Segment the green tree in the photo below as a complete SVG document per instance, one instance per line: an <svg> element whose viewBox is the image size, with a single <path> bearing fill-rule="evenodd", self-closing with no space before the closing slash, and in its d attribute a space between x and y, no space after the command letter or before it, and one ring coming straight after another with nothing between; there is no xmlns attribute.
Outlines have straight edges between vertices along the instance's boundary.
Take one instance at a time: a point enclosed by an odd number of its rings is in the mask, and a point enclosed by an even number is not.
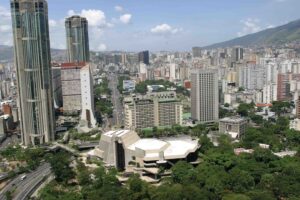
<svg viewBox="0 0 300 200"><path fill-rule="evenodd" d="M59 182L62 182L67 183L67 181L74 177L75 173L72 170L70 166L71 158L69 154L64 152L57 152L59 153L51 154L47 157L48 162L51 164L51 168L55 175L55 179Z"/></svg>
<svg viewBox="0 0 300 200"><path fill-rule="evenodd" d="M253 188L255 184L254 179L247 171L241 170L237 168L233 168L229 173L229 186L234 192L238 192L239 193L248 191L248 190Z"/></svg>

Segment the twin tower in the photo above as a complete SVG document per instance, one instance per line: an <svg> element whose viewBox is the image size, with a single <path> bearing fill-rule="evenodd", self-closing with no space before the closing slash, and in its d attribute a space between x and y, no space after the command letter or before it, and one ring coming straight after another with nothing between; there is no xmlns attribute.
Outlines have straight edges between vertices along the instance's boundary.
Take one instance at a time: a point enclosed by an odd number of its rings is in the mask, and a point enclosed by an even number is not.
<svg viewBox="0 0 300 200"><path fill-rule="evenodd" d="M11 8L14 43L15 63L17 75L18 87L18 104L20 116L20 122L22 141L23 145L36 145L46 143L54 140L54 133L55 127L53 102L52 87L51 60L49 35L48 14L48 8L47 1L43 0L11 0ZM69 62L89 62L89 51L88 24L87 20L78 16L74 16L67 19L65 23L66 29L68 56ZM86 81L92 88L91 79L91 73L89 68L82 73L86 77ZM87 108L81 112L90 112Z"/></svg>

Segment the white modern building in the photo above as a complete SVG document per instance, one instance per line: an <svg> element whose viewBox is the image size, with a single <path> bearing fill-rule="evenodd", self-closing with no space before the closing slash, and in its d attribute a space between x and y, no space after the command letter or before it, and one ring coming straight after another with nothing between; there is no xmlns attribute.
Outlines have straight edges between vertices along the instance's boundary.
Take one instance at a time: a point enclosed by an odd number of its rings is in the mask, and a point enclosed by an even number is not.
<svg viewBox="0 0 300 200"><path fill-rule="evenodd" d="M93 81L91 72L89 64L80 69L81 89L81 107L82 105L81 112L81 120L83 120L87 126L88 127L92 127L92 128L96 127L96 121L94 113L94 100L93 85Z"/></svg>
<svg viewBox="0 0 300 200"><path fill-rule="evenodd" d="M217 70L211 69L192 69L191 72L191 102L192 118L197 121L201 123L212 122L218 121L219 117L219 99L218 78L218 74Z"/></svg>
<svg viewBox="0 0 300 200"><path fill-rule="evenodd" d="M88 127L93 128L96 126L96 121L94 111L94 102L93 85L93 81L89 64L82 62L80 63L63 63L61 66L62 89L63 103L63 108L65 113L77 113L81 112L81 119L84 123L83 124Z"/></svg>
<svg viewBox="0 0 300 200"><path fill-rule="evenodd" d="M113 130L105 133L101 135L100 145L95 150L95 155L103 159L104 163L108 166L113 166L119 169L125 169L129 164L133 162L137 164L138 166L146 168L149 167L158 167L161 165L167 165L171 163L173 164L179 160L185 160L189 162L193 162L197 160L197 150L200 146L198 143L198 139L193 139L189 136L185 136L169 138L157 139L153 138L149 139L140 139L135 131L125 130Z"/></svg>

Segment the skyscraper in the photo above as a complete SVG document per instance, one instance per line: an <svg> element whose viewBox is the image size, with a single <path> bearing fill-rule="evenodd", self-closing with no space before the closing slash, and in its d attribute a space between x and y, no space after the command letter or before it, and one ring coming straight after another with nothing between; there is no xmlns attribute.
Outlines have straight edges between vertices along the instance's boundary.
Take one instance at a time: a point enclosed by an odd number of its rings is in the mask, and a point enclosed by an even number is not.
<svg viewBox="0 0 300 200"><path fill-rule="evenodd" d="M18 89L18 102L21 124L22 141L24 145L36 145L48 142L54 139L53 106L51 75L49 34L48 17L48 8L46 0L11 0L11 8L13 27L14 42L15 60L15 64L17 73Z"/></svg>
<svg viewBox="0 0 300 200"><path fill-rule="evenodd" d="M139 52L138 56L140 64L141 63L145 63L143 64L149 65L150 64L149 59L149 51L141 51L143 52Z"/></svg>
<svg viewBox="0 0 300 200"><path fill-rule="evenodd" d="M73 16L66 19L65 23L67 42L67 47L68 61L71 62L89 62L90 57L89 54L89 45L88 26L88 22L85 18L78 16Z"/></svg>
<svg viewBox="0 0 300 200"><path fill-rule="evenodd" d="M200 123L211 122L217 121L219 117L219 113L218 80L218 74L216 70L210 69L192 69L191 72L191 102L192 118Z"/></svg>
<svg viewBox="0 0 300 200"><path fill-rule="evenodd" d="M244 49L240 47L235 47L232 51L232 61L235 62L239 61L244 59Z"/></svg>
<svg viewBox="0 0 300 200"><path fill-rule="evenodd" d="M199 57L201 57L201 48L199 47L192 47L192 53L194 58Z"/></svg>

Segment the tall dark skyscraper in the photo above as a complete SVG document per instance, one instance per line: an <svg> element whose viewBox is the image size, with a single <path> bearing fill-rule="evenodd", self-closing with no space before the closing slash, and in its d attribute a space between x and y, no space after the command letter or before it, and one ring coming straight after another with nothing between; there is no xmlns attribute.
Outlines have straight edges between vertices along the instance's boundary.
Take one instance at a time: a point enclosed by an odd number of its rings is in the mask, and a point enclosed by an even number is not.
<svg viewBox="0 0 300 200"><path fill-rule="evenodd" d="M149 65L150 64L149 59L149 51L143 51L138 54L139 60L139 62L141 62L147 65Z"/></svg>
<svg viewBox="0 0 300 200"><path fill-rule="evenodd" d="M11 0L11 10L13 26L15 60L17 74L18 88L18 104L21 120L22 141L24 145L34 145L46 143L54 139L54 126L52 89L51 76L49 33L48 18L48 8L46 0Z"/></svg>
<svg viewBox="0 0 300 200"><path fill-rule="evenodd" d="M244 56L244 49L240 47L237 47L233 49L232 52L232 61L235 62L242 60Z"/></svg>
<svg viewBox="0 0 300 200"><path fill-rule="evenodd" d="M67 45L68 61L71 62L89 62L90 58L89 53L89 45L88 26L88 22L85 18L78 16L73 16L66 19L65 24L67 41Z"/></svg>

